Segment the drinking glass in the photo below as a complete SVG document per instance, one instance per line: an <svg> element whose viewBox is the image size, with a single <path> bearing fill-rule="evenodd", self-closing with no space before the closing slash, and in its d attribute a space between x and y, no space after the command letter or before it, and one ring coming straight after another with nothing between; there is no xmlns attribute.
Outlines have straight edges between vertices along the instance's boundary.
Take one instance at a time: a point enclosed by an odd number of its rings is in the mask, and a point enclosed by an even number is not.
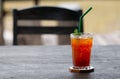
<svg viewBox="0 0 120 79"><path fill-rule="evenodd" d="M80 72L84 72L93 71L94 69L94 67L90 66L91 53L93 38L93 34L91 33L84 33L76 34L72 33L70 36L71 38L71 42L72 54L72 58L73 66L71 67L70 68L71 71Z"/></svg>

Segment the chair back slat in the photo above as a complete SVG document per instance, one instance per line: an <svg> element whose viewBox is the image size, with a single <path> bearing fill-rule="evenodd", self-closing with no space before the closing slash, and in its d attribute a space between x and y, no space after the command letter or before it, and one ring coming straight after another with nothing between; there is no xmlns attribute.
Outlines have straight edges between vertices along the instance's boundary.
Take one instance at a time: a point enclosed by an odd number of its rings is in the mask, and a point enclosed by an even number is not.
<svg viewBox="0 0 120 79"><path fill-rule="evenodd" d="M69 34L73 32L75 28L76 27L18 27L18 29L17 33L20 34Z"/></svg>
<svg viewBox="0 0 120 79"><path fill-rule="evenodd" d="M19 16L18 19L27 19L25 20L29 19L27 20L32 19L36 19L34 20L38 19L39 20L40 19L47 20L51 19L49 20L74 20L78 21L79 19L79 17L82 13L82 11L78 13L79 12L75 11L63 8L55 7L48 7L50 8L46 7L35 7L31 8L25 9L18 11L20 12L16 14ZM45 16L47 17L44 17Z"/></svg>

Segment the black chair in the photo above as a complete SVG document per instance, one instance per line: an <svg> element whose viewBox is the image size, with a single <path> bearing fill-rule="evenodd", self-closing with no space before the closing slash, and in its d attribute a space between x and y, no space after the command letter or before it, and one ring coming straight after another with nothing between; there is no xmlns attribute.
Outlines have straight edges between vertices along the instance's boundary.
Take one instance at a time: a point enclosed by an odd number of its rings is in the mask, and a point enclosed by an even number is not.
<svg viewBox="0 0 120 79"><path fill-rule="evenodd" d="M40 34L55 34L64 35L68 35L73 32L75 28L77 28L78 23L79 19L79 18L82 14L82 10L76 11L71 10L63 8L57 7L41 6L42 7L36 6L34 7L28 8L20 10L14 9L13 12L13 25L14 23L13 32L13 45L18 45L18 37L19 33L21 35L28 34L28 35L32 34L31 35L35 34L39 35L38 34L42 35ZM51 21L49 20L56 21L65 22L67 21L68 26L64 26L58 23L58 25L53 27L54 26L49 26L49 24L46 26L41 26L43 25L38 26L37 24L37 26L31 25L30 26L28 25L32 22L26 24L29 24L27 25L22 25L24 24L23 22L21 26L19 23L19 21L23 21L21 20L26 21L31 21L38 20L36 21L40 20L39 21L43 20L47 20ZM75 25L72 25L70 24L72 21L75 22ZM80 28L82 29L81 32L83 32L83 26ZM64 40L66 40L65 38Z"/></svg>

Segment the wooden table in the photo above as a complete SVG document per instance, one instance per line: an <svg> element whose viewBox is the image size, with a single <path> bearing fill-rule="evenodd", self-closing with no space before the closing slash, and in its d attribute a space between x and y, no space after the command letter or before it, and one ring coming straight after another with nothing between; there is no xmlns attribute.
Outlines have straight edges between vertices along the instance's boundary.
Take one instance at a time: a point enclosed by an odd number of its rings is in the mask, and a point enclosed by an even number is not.
<svg viewBox="0 0 120 79"><path fill-rule="evenodd" d="M90 73L73 73L69 72L68 68L71 66L72 66L71 55L71 47L69 46L1 46L0 49L0 79L120 79L120 45L116 45L112 46L93 46L92 54L91 65L95 67L95 71Z"/></svg>

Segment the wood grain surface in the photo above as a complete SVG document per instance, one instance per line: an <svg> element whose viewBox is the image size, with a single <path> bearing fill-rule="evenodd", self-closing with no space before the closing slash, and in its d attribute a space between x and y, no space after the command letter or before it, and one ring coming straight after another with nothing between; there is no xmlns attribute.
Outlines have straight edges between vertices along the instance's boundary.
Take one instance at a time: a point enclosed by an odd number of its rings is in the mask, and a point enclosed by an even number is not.
<svg viewBox="0 0 120 79"><path fill-rule="evenodd" d="M119 79L120 77L120 55L120 45L102 46L93 46L92 54L91 59L91 65L95 67L95 71L91 73L73 73L69 72L68 68L73 65L72 64L71 52L71 48L69 45L66 45L62 46L0 46L0 79Z"/></svg>

